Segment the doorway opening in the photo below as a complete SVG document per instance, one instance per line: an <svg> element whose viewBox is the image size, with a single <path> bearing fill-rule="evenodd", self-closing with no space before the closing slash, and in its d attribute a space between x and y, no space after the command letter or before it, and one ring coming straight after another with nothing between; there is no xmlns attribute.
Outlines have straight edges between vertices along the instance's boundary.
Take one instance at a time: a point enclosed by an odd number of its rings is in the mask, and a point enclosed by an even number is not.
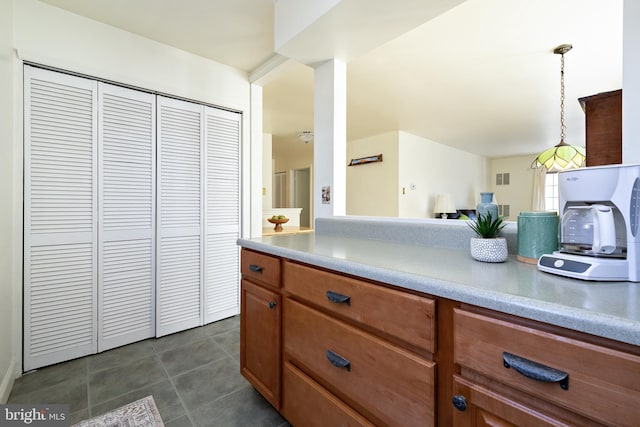
<svg viewBox="0 0 640 427"><path fill-rule="evenodd" d="M312 219L311 212L311 196L312 192L311 183L311 170L310 166L305 168L297 169L293 169L291 176L291 207L302 208L300 215L300 228L311 228L311 223Z"/></svg>

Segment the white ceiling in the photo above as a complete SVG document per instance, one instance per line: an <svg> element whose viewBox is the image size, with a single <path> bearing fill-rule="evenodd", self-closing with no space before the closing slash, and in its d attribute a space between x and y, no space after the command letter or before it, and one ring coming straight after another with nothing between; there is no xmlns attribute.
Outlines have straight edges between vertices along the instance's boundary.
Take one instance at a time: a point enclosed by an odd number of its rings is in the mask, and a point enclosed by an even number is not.
<svg viewBox="0 0 640 427"><path fill-rule="evenodd" d="M584 115L576 99L622 87L622 0L468 0L436 18L348 62L348 140L356 139L389 131L402 130L445 144L490 157L500 157L538 152L559 142L559 81L560 57L552 53L554 46L570 42L575 48L565 56L567 142L584 146ZM249 72L274 54L274 0L42 0L47 3ZM299 131L313 128L313 69L305 65L289 62L264 87L264 131L273 134L274 144L301 144L296 136Z"/></svg>

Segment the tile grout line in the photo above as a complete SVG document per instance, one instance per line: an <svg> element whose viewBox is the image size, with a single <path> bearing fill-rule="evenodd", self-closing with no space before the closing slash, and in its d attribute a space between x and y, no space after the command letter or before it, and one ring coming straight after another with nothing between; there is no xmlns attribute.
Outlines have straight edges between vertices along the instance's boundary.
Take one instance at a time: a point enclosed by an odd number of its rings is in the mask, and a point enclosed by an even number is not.
<svg viewBox="0 0 640 427"><path fill-rule="evenodd" d="M104 404L121 397L126 395L155 385L160 383L165 380L164 378L155 382L145 385L145 386L129 390L127 392L123 393L113 396L106 400L96 403L96 406ZM95 415L99 415L101 414L97 414Z"/></svg>
<svg viewBox="0 0 640 427"><path fill-rule="evenodd" d="M204 406L208 404L212 404L241 391L243 389L247 387L252 387L250 383L243 378L246 384L240 387L225 394L218 396L216 399L203 403L195 408L194 407L194 411L199 409ZM228 355L222 358L214 360L208 363L189 370L176 375L177 377L201 368L221 361L225 359L229 359L232 361L237 361L234 356ZM239 371L237 375L241 375ZM186 412L190 414L190 410ZM170 381L173 383L170 377ZM191 423L195 426L193 422ZM186 404L185 409L186 411ZM176 391L177 394L177 388Z"/></svg>
<svg viewBox="0 0 640 427"><path fill-rule="evenodd" d="M89 367L90 363L89 358L87 358L86 363L86 380L87 402L87 412L90 419L92 416L91 402L90 381L90 369Z"/></svg>
<svg viewBox="0 0 640 427"><path fill-rule="evenodd" d="M161 382L165 380L165 377L157 381L147 384L137 388L131 389L119 394L115 395L111 395L105 400L95 402L95 406L101 405L126 395L152 386ZM153 353L139 357L133 360L145 359L143 358L153 357L160 365L164 372L164 366L155 351L152 345L151 349ZM93 374L99 373L107 370L117 368L127 364L126 363L119 363L113 366L108 367L99 369L93 372ZM92 417L99 414L93 414L93 399L91 399L91 403L89 407L91 416ZM87 380L87 384L89 384L89 380Z"/></svg>
<svg viewBox="0 0 640 427"><path fill-rule="evenodd" d="M172 378L169 374L160 356L160 353L154 345L153 350L156 356L159 360L163 370L167 376L168 380L172 387L174 392L183 408L188 419L191 425L195 427L196 425L192 417L190 412L187 407L174 382ZM169 422L178 419L178 417L166 421Z"/></svg>
<svg viewBox="0 0 640 427"><path fill-rule="evenodd" d="M86 405L73 412L68 414L81 414L86 408L86 417L91 418L97 416L94 406L103 405L108 402L150 386L156 385L166 379L181 405L190 423L194 426L196 425L194 416L185 403L176 386L176 379L180 376L201 368L215 364L227 359L233 363L237 363L238 359L233 352L233 343L217 341L216 337L221 339L225 336L233 335L238 327L229 322L228 326L220 330L210 331L206 329L207 324L202 326L202 334L196 339L188 339L188 342L180 345L174 345L169 348L163 349L157 347L151 338L150 346L147 351L151 350L146 357L152 356L159 362L165 377L157 381L135 389L131 389L117 395L109 395L106 399L99 402L94 402L97 396L93 396L93 389L91 379L96 373L122 365L126 365L126 361L118 360L115 366L100 368L101 364L93 366L90 359L98 354L84 356L86 360L84 369L80 371L79 380L85 382L84 392L78 390L86 399ZM207 363L175 374L173 377L169 374L167 366L162 360L160 356L166 352L179 348L184 345L206 339L223 350L216 359L207 359ZM243 383L244 385L223 395L208 403L216 402L238 392L249 385ZM24 375L32 374L36 376L39 372L35 370ZM172 422L181 417L174 417L166 422ZM48 386L52 388L60 385L56 383ZM143 356L134 356L135 361ZM35 392L31 392L22 394L27 395Z"/></svg>
<svg viewBox="0 0 640 427"><path fill-rule="evenodd" d="M235 355L230 353L222 344L215 340L215 337L221 335L232 332L234 330L232 329L227 330L227 331L211 336L210 337L216 345L220 346L226 354L234 360L236 360L236 359Z"/></svg>
<svg viewBox="0 0 640 427"><path fill-rule="evenodd" d="M159 359L162 367L166 374L172 387L182 406L192 426L197 426L192 416L191 411L187 407L178 390L173 379L169 374L165 365L160 356L164 352L173 350L179 346L161 351L160 351L153 345L153 350ZM203 365L201 365L175 375L177 377L185 374L228 358L234 362L236 359L222 345L215 341L214 336L232 331L235 328L231 327L225 331L212 335L203 330L207 339L211 340L212 342L221 347L226 356L211 361ZM211 402L207 402L208 405L241 390L238 389L219 397ZM178 418L174 418L173 420L168 420L167 422L173 421ZM205 404L193 409L196 410ZM199 328L203 328L207 325L204 325Z"/></svg>

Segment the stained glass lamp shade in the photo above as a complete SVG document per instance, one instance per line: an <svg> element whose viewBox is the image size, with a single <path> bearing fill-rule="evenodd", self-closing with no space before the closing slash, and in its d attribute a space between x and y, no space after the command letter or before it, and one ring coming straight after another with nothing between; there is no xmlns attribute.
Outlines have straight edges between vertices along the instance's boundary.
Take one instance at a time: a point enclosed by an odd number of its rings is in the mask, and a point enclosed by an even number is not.
<svg viewBox="0 0 640 427"><path fill-rule="evenodd" d="M568 145L562 141L557 145L546 150L539 154L534 161L536 168L545 167L548 172L554 172L564 170L584 167L586 160L586 153L584 147Z"/></svg>

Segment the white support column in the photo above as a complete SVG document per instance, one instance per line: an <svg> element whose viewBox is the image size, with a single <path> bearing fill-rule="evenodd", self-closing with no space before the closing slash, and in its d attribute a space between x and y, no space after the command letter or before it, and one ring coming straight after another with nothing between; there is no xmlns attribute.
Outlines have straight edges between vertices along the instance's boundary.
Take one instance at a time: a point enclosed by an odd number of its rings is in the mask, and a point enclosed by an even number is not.
<svg viewBox="0 0 640 427"><path fill-rule="evenodd" d="M626 164L640 164L640 159L640 54L640 28L637 24L640 19L640 3L636 0L625 0L623 11L623 67L622 134L622 161Z"/></svg>
<svg viewBox="0 0 640 427"><path fill-rule="evenodd" d="M314 103L314 219L320 217L341 216L346 214L346 64L339 60L333 59L323 63L315 68ZM323 191L326 195L323 201ZM325 199L328 195L329 201Z"/></svg>
<svg viewBox="0 0 640 427"><path fill-rule="evenodd" d="M262 235L262 190L263 184L262 167L263 145L263 87L253 82L250 86L250 103L251 113L250 126L251 130L249 154L250 157L249 162L242 162L245 166L243 173L243 191L249 193L243 195L243 222L242 233L243 237L258 237ZM243 145L246 149L247 144ZM246 153L243 157L246 159ZM249 168L245 167L250 164ZM249 185L245 184L249 181Z"/></svg>

